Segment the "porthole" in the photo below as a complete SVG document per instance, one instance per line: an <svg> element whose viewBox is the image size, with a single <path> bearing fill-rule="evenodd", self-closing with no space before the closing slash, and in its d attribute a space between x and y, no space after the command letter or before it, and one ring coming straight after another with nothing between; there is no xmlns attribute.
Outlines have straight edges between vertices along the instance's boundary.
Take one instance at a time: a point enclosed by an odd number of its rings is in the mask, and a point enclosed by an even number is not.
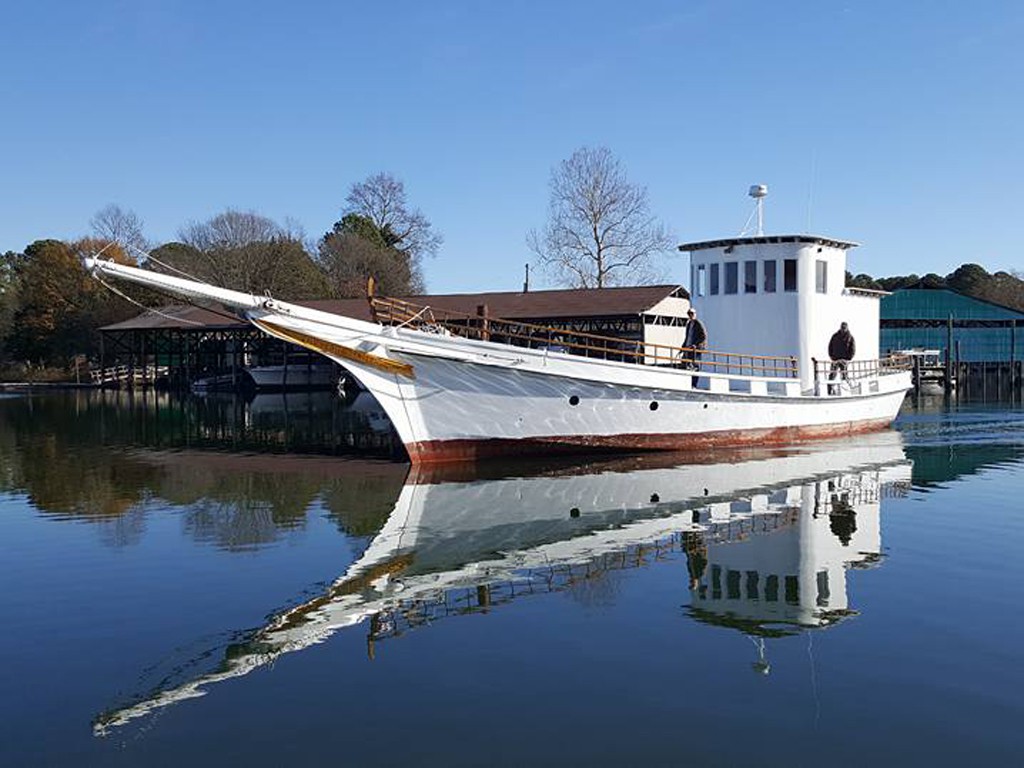
<svg viewBox="0 0 1024 768"><path fill-rule="evenodd" d="M580 515L580 509L577 507L575 507L570 509L570 517L573 518L578 518Z"/></svg>
<svg viewBox="0 0 1024 768"><path fill-rule="evenodd" d="M650 498L650 502L653 503L659 503L660 499L660 495L656 493L652 493Z"/></svg>
<svg viewBox="0 0 1024 768"><path fill-rule="evenodd" d="M708 404L706 402L703 406L704 409L707 409L708 408Z"/></svg>
<svg viewBox="0 0 1024 768"><path fill-rule="evenodd" d="M580 403L580 398L576 395L572 395L569 399L570 406L576 406Z"/></svg>
<svg viewBox="0 0 1024 768"><path fill-rule="evenodd" d="M652 401L649 406L650 410L654 411L658 410L659 406L659 405L658 401Z"/></svg>

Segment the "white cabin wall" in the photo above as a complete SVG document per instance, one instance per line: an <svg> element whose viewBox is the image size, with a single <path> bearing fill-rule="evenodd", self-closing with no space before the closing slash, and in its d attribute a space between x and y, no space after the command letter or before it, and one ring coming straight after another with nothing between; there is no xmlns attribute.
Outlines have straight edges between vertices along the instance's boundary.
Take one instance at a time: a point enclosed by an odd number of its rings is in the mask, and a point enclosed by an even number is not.
<svg viewBox="0 0 1024 768"><path fill-rule="evenodd" d="M802 309L803 347L801 355L801 382L805 389L813 384L813 360L828 361L828 343L840 324L851 312L845 290L846 253L843 249L811 243L802 245L799 251L799 287ZM819 260L827 266L826 293L818 293L817 282Z"/></svg>
<svg viewBox="0 0 1024 768"><path fill-rule="evenodd" d="M828 361L828 342L842 321L846 321L857 342L857 360L878 358L879 309L878 298L847 293L845 288L846 248L817 242L813 237L810 241L758 243L735 242L729 247L702 249L691 253L690 287L693 305L708 331L710 350L798 358L802 389L812 387L814 377L813 360ZM738 263L738 294L725 294L725 264ZM785 291L784 264L787 259L797 259L797 291ZM757 262L757 292L744 293L745 261ZM774 259L776 272L776 292L764 293L764 263ZM719 291L717 295L710 294L712 264L719 264ZM818 293L818 261L826 265L826 291ZM704 266L703 294L698 272Z"/></svg>
<svg viewBox="0 0 1024 768"><path fill-rule="evenodd" d="M879 301L877 297L846 294L834 297L820 298L813 302L809 324L810 356L821 361L829 361L828 348L829 342L833 334L838 331L841 323L846 322L856 342L855 360L870 360L879 358L879 337L880 333L879 312Z"/></svg>
<svg viewBox="0 0 1024 768"><path fill-rule="evenodd" d="M691 301L708 334L708 348L725 352L749 353L765 355L799 356L797 294L782 292L782 258L774 251L779 246L759 244L748 246L736 246L729 255L722 248L693 253L691 260L693 266L705 265L708 283L710 287L710 264L720 264L720 281L719 294L698 296L697 289L691 269ZM755 259L758 263L759 292L752 294L743 294L743 262ZM759 289L763 286L763 260L776 258L777 288L776 293L765 293ZM725 264L729 262L738 262L739 280L739 294L724 294L725 280Z"/></svg>
<svg viewBox="0 0 1024 768"><path fill-rule="evenodd" d="M663 359L670 354L670 350L662 349L652 345L657 345L677 348L683 346L685 331L685 325L664 325L645 323L643 332L645 347L645 364L668 364L669 360Z"/></svg>
<svg viewBox="0 0 1024 768"><path fill-rule="evenodd" d="M681 347L684 341L686 314L691 305L689 300L684 298L668 296L644 312L643 338L645 343L645 364L666 364L664 357L668 354L668 350L660 350L650 345L658 345L674 347ZM669 324L664 321L670 318L674 320L676 324Z"/></svg>
<svg viewBox="0 0 1024 768"><path fill-rule="evenodd" d="M690 302L688 299L674 296L668 296L658 302L650 308L646 310L645 314L663 316L667 316L681 318L685 318L686 313L690 306Z"/></svg>

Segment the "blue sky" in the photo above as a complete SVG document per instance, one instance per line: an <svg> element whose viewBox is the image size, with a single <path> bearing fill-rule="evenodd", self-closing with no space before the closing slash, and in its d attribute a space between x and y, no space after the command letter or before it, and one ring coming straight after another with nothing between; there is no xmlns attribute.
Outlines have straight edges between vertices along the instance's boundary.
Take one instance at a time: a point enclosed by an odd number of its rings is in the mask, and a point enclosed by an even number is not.
<svg viewBox="0 0 1024 768"><path fill-rule="evenodd" d="M851 255L851 269L879 275L949 271L968 260L990 269L1024 269L1018 229L1024 208L1024 4L1016 2L685 2L344 2L23 0L6 4L0 19L0 250L20 249L37 238L83 236L93 213L111 202L138 213L151 240L171 241L182 224L211 217L229 207L297 221L314 237L332 226L351 184L381 170L403 179L409 198L446 238L439 255L423 265L432 292L515 290L522 285L526 231L544 224L550 169L580 146L606 145L623 162L632 181L648 188L652 208L681 242L738 234L750 212L749 184L768 183L766 231L819 233L864 243ZM687 260L682 255L665 258L666 278L683 282Z"/></svg>

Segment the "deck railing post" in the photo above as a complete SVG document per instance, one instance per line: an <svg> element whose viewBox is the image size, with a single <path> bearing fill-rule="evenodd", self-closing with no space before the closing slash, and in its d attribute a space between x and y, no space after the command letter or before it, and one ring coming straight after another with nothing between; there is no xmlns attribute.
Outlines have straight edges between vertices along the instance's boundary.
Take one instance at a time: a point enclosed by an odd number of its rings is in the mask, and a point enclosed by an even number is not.
<svg viewBox="0 0 1024 768"><path fill-rule="evenodd" d="M490 330L488 306L485 304L477 305L477 314L480 319L480 337L482 341L490 341Z"/></svg>

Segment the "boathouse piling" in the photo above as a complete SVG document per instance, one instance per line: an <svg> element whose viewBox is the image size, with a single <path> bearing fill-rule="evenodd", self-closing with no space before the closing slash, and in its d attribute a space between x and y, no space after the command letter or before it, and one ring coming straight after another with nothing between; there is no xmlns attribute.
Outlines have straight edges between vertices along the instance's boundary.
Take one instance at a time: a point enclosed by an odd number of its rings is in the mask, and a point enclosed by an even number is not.
<svg viewBox="0 0 1024 768"><path fill-rule="evenodd" d="M947 341L945 353L944 390L947 395L951 392L953 384L953 361L952 357L953 343L953 314L949 313L947 321Z"/></svg>

